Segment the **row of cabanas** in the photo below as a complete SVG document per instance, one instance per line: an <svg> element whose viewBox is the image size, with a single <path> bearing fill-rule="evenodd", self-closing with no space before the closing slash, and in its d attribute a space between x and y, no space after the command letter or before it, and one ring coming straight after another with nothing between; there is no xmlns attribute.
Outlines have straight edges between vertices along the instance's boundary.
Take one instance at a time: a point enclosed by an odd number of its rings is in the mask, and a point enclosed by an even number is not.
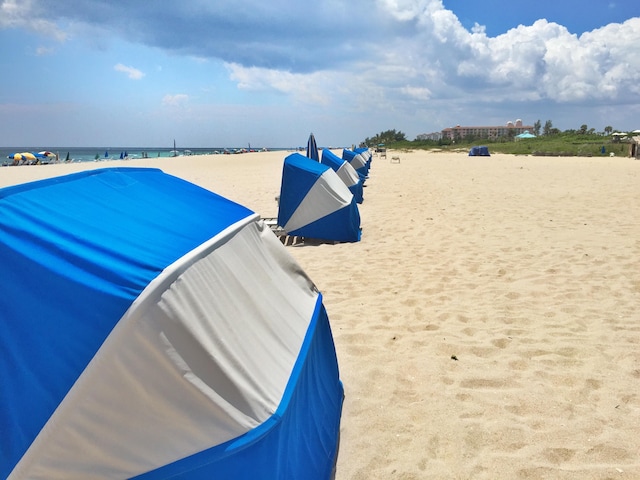
<svg viewBox="0 0 640 480"><path fill-rule="evenodd" d="M277 222L282 231L288 235L343 242L358 242L361 238L360 218L358 205L364 201L363 192L364 183L368 177L371 164L371 154L367 148L343 149L341 158L326 148L319 154L314 135L311 133L307 146L307 154L294 153L286 157L284 161Z"/></svg>
<svg viewBox="0 0 640 480"><path fill-rule="evenodd" d="M0 189L0 282L6 289L0 300L2 314L0 375L3 385L0 394L0 478L87 478L133 478L151 480L333 478L344 395L329 320L318 288L254 211L158 169L124 167L93 170ZM279 219L291 234L338 241L360 240L359 204L371 161L368 150L344 150L341 158L325 149L316 161L295 152L284 160Z"/></svg>

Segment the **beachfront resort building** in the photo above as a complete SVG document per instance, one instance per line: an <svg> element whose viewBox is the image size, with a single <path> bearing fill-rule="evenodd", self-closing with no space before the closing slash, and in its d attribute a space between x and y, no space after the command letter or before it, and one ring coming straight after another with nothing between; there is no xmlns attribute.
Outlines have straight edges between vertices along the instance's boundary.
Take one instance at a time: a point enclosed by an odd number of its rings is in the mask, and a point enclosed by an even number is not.
<svg viewBox="0 0 640 480"><path fill-rule="evenodd" d="M523 125L522 120L519 119L514 122L510 121L502 126L458 126L442 129L442 138L446 138L453 140L461 139L468 137L492 139L496 139L500 137L505 137L512 138L527 131L532 132L534 127L530 125Z"/></svg>
<svg viewBox="0 0 640 480"><path fill-rule="evenodd" d="M430 133L426 133L420 134L416 136L416 140L421 141L425 141L429 140L434 141L438 141L442 139L442 132L434 132Z"/></svg>

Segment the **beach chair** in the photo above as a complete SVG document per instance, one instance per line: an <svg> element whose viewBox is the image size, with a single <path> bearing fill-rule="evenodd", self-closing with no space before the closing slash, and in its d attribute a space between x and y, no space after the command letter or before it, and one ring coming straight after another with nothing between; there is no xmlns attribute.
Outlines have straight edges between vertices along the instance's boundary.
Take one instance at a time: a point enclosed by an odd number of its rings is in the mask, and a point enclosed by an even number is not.
<svg viewBox="0 0 640 480"><path fill-rule="evenodd" d="M265 218L264 217L260 219L264 222L264 224L270 228L272 232L276 235L283 245L288 246L298 245L304 243L304 237L296 235L290 235L284 230L282 226L278 225L277 218L273 218L269 217Z"/></svg>
<svg viewBox="0 0 640 480"><path fill-rule="evenodd" d="M396 155L391 157L390 163L400 163L401 161L399 156Z"/></svg>

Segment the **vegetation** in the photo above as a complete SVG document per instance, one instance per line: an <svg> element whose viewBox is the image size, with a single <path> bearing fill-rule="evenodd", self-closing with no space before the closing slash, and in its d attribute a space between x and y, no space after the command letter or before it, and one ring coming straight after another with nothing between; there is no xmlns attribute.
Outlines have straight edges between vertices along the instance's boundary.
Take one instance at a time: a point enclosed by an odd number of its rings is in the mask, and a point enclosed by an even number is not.
<svg viewBox="0 0 640 480"><path fill-rule="evenodd" d="M394 129L381 132L371 138L366 138L363 143L364 145L373 146L394 144L400 142L406 142L406 135L402 132Z"/></svg>
<svg viewBox="0 0 640 480"><path fill-rule="evenodd" d="M512 135L508 137L499 137L495 139L467 137L453 141L449 139L432 140L416 139L412 141L407 139L404 133L394 130L387 130L367 139L360 145L372 147L384 144L386 148L397 149L436 149L453 151L470 149L474 145L488 145L490 152L526 155L555 156L598 156L613 153L617 156L624 156L628 154L628 145L625 141L610 135L615 130L610 126L606 126L602 132L598 132L584 124L578 129L561 131L553 127L552 120L547 120L543 125L539 120L534 123L533 133L537 138L517 139Z"/></svg>

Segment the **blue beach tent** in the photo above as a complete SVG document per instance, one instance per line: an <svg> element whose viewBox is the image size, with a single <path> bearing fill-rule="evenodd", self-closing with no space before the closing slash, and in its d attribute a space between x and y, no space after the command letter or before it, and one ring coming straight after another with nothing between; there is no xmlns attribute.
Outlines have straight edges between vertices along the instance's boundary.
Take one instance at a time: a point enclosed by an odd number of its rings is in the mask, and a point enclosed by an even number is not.
<svg viewBox="0 0 640 480"><path fill-rule="evenodd" d="M298 153L293 153L284 159L278 215L278 224L290 235L297 235L317 239L346 242L355 242L360 240L360 216L355 198L334 170L327 166L312 160Z"/></svg>
<svg viewBox="0 0 640 480"><path fill-rule="evenodd" d="M328 166L333 169L355 197L357 203L363 203L363 181L353 167L347 162L336 155L328 149L323 149L322 152L321 163Z"/></svg>
<svg viewBox="0 0 640 480"><path fill-rule="evenodd" d="M359 147L354 150L355 154L360 154L364 159L367 166L367 169L370 170L372 158L372 155L368 147Z"/></svg>
<svg viewBox="0 0 640 480"><path fill-rule="evenodd" d="M359 154L352 150L347 149L343 149L342 155L342 159L350 163L353 167L362 177L366 178L369 172L369 168L366 160L363 155Z"/></svg>
<svg viewBox="0 0 640 480"><path fill-rule="evenodd" d="M490 154L487 146L474 146L470 149L469 154L469 156L490 156Z"/></svg>
<svg viewBox="0 0 640 480"><path fill-rule="evenodd" d="M343 394L331 332L321 295L267 226L251 211L209 191L155 169L111 167L0 189L0 321L0 478L7 479L243 479L330 478L335 461Z"/></svg>

